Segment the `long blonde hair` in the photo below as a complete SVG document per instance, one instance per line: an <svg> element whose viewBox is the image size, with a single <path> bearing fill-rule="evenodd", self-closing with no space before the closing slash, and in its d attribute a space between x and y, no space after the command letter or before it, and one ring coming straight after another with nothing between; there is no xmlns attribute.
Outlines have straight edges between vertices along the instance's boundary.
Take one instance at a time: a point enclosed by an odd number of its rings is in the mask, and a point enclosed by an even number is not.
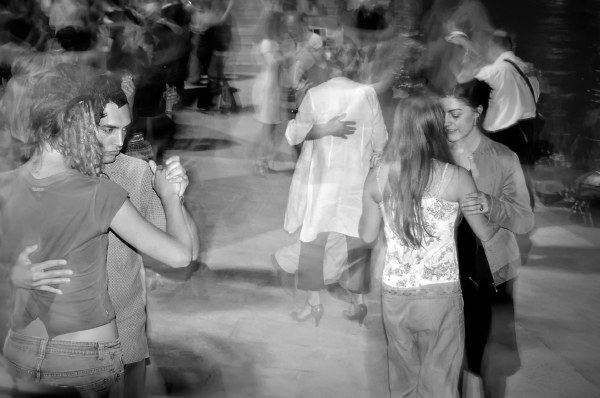
<svg viewBox="0 0 600 398"><path fill-rule="evenodd" d="M413 248L419 248L425 234L431 235L425 228L423 220L422 200L432 178L433 172L433 159L448 163L452 161L444 131L444 112L437 98L429 96L422 95L404 99L396 106L393 131L384 151L383 159L389 166L388 183L389 191L384 197L384 206L393 231L400 239L404 245Z"/></svg>

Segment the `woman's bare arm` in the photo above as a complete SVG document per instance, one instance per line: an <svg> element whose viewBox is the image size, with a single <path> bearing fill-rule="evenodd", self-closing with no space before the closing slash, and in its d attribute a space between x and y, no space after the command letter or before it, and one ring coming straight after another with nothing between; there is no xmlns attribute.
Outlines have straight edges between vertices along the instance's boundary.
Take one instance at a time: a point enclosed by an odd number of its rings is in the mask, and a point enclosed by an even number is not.
<svg viewBox="0 0 600 398"><path fill-rule="evenodd" d="M492 238L499 228L498 226L489 223L483 212L478 214L466 213L462 213L473 231L480 240L485 242ZM451 183L451 187L456 190L455 193L458 197L459 202L467 199L469 194L478 191L472 176L462 167L456 167L456 172Z"/></svg>
<svg viewBox="0 0 600 398"><path fill-rule="evenodd" d="M112 221L110 227L120 237L138 250L150 256L163 263L175 268L186 267L197 254L197 242L193 241L198 237L191 228L195 226L188 213L185 209L178 194L179 186L169 183L166 178L166 170L157 170L155 176L155 188L163 204L167 224L165 233L147 221L137 210L129 200L125 202Z"/></svg>
<svg viewBox="0 0 600 398"><path fill-rule="evenodd" d="M362 213L359 224L359 235L362 240L368 244L373 243L379 236L381 226L382 216L379 205L382 199L377 183L377 168L373 168L369 173L366 179L363 194L363 204Z"/></svg>

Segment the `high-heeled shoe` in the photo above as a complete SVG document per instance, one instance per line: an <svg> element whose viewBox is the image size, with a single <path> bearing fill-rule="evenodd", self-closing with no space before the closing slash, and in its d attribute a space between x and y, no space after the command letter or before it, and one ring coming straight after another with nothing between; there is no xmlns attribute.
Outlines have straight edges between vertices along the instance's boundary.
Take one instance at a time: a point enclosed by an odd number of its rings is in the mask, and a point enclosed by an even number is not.
<svg viewBox="0 0 600 398"><path fill-rule="evenodd" d="M367 310L367 306L364 304L360 304L353 306L353 310L347 310L343 311L343 315L344 319L350 320L352 321L357 320L360 326L361 324L361 327L363 323L368 311Z"/></svg>
<svg viewBox="0 0 600 398"><path fill-rule="evenodd" d="M314 305L307 303L306 305L310 306L310 312L306 313L305 315L301 315L302 311L298 312L295 311L291 313L291 318L298 322L304 322L310 318L314 318L315 322L315 327L319 326L320 321L324 314L324 308L322 304Z"/></svg>

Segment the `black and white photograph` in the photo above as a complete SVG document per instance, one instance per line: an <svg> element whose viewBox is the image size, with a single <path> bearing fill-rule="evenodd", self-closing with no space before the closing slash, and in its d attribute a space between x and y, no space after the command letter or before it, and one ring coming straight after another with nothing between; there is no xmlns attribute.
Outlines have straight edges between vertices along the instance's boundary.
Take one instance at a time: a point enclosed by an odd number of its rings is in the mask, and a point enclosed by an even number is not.
<svg viewBox="0 0 600 398"><path fill-rule="evenodd" d="M600 45L600 0L0 0L0 398L600 398Z"/></svg>

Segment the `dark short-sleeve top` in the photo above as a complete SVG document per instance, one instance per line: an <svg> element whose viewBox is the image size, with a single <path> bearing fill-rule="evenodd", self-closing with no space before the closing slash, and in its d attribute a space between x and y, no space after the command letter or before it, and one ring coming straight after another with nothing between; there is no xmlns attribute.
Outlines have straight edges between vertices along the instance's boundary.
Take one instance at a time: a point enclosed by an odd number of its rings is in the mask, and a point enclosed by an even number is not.
<svg viewBox="0 0 600 398"><path fill-rule="evenodd" d="M12 328L16 330L24 328L37 317L43 322L50 337L98 327L108 323L116 317L107 290L108 283L106 264L109 226L112 220L127 198L126 191L108 179L83 175L72 169L43 179L36 179L25 168L21 168L0 175L0 256L2 263L10 266L16 263L19 254L26 246L37 244L38 248L30 257L33 263L51 259L67 259L67 267L73 271L70 283L61 285L62 295L31 289L15 288L12 293Z"/></svg>

